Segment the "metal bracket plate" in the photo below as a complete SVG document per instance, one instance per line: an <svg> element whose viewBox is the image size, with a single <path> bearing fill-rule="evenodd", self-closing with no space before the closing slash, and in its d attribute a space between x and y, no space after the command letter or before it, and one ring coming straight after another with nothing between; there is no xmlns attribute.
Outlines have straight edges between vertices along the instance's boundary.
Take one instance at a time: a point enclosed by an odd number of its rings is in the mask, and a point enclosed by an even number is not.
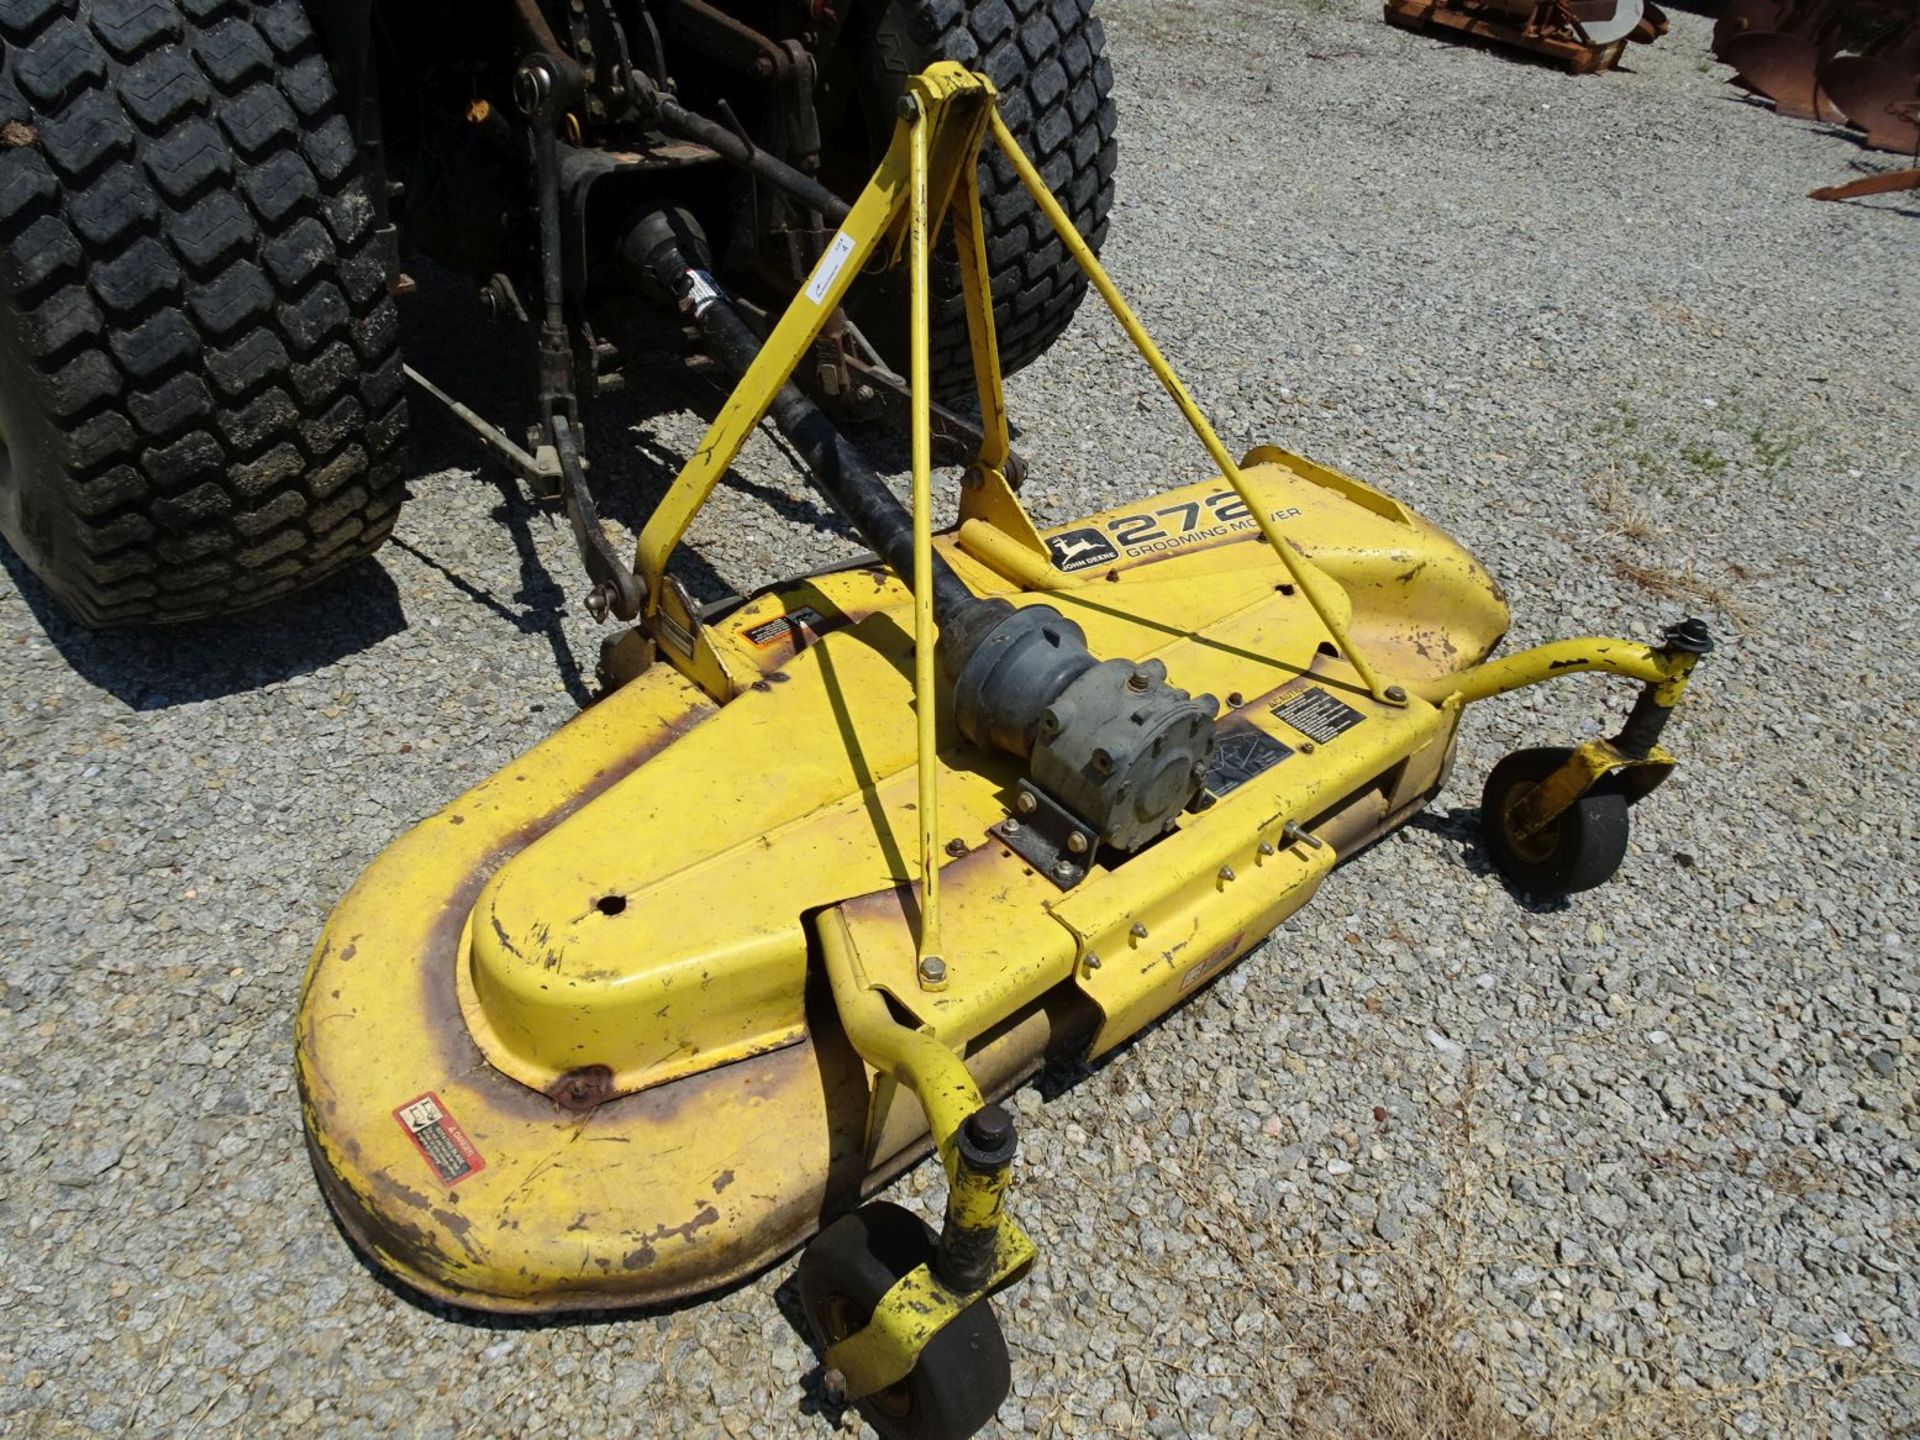
<svg viewBox="0 0 1920 1440"><path fill-rule="evenodd" d="M1015 808L1019 813L988 828L990 832L1062 890L1071 890L1085 878L1099 850L1098 834L1024 777L1018 782L1019 792Z"/></svg>
<svg viewBox="0 0 1920 1440"><path fill-rule="evenodd" d="M1607 739L1594 739L1574 749L1557 769L1526 793L1515 804L1509 821L1516 835L1523 839L1538 834L1606 777L1619 773L1630 804L1637 802L1664 780L1677 764L1672 754L1655 744L1644 758L1626 755Z"/></svg>

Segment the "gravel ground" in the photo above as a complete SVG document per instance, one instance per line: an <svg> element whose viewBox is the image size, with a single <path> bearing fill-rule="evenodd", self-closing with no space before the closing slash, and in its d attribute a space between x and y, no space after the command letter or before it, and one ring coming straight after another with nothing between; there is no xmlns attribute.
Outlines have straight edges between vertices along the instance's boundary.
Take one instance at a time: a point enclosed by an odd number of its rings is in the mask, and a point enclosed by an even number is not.
<svg viewBox="0 0 1920 1440"><path fill-rule="evenodd" d="M1106 0L1125 152L1109 262L1232 444L1281 441L1389 487L1474 546L1510 591L1519 642L1596 629L1649 635L1685 611L1711 616L1724 639L1673 737L1685 766L1637 816L1633 854L1614 887L1555 908L1527 905L1490 874L1473 834L1478 780L1505 749L1584 736L1619 712L1602 682L1575 681L1475 712L1452 789L1423 820L1335 874L1315 903L1230 976L1101 1067L1054 1072L1018 1097L1028 1142L1018 1212L1045 1248L1041 1270L1002 1305L1018 1374L1004 1434L1438 1433L1906 1435L1920 1404L1920 1281L1916 1281L1916 736L1920 221L1912 196L1838 207L1800 198L1860 162L1849 142L1743 104L1705 61L1708 21L1688 13L1625 74L1582 79L1386 29L1370 0ZM816 1359L790 1321L790 1262L705 1304L599 1323L512 1325L421 1309L358 1264L334 1230L305 1163L290 1063L290 1022L308 949L332 902L388 841L563 720L588 695L595 640L559 520L471 470L457 439L429 420L418 428L416 497L379 564L319 596L217 633L94 639L72 629L12 563L0 584L0 1297L0 1431L10 1435L823 1435L856 1421L820 1401ZM1201 474L1201 461L1110 327L1088 311L1060 347L1010 386L1047 521ZM696 534L690 563L752 583L847 551L778 450L759 442ZM616 516L637 521L697 432L678 394L601 415L596 441ZM438 315L413 327L416 359L486 401L459 361L492 341ZM937 1193L925 1166L893 1188L914 1205Z"/></svg>

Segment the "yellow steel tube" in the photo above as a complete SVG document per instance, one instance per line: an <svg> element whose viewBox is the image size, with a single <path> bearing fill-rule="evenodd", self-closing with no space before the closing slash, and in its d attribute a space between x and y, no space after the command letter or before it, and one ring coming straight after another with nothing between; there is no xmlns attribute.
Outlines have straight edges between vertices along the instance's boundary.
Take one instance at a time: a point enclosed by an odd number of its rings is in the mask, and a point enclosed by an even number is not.
<svg viewBox="0 0 1920 1440"><path fill-rule="evenodd" d="M990 117L995 139L1032 197L1180 411L1224 478L1229 482L1336 644L1377 700L1395 704L1405 697L1398 691L1391 695L1376 673L1355 650L1336 611L1333 598L1323 587L1335 584L1298 555L1281 534L1241 472L1186 389L1136 317L1006 125L996 108Z"/></svg>
<svg viewBox="0 0 1920 1440"><path fill-rule="evenodd" d="M897 1021L881 992L866 985L855 969L852 940L844 916L836 909L822 913L817 928L823 961L840 1021L850 1043L869 1065L907 1086L919 1100L927 1116L931 1133L951 1179L954 1168L954 1147L959 1127L985 1103L976 1082L956 1053L934 1037Z"/></svg>
<svg viewBox="0 0 1920 1440"><path fill-rule="evenodd" d="M1406 684L1409 692L1436 705L1450 700L1468 704L1565 674L1598 671L1663 686L1676 701L1697 658L1693 654L1666 653L1645 644L1603 637L1582 637L1549 643L1447 675Z"/></svg>
<svg viewBox="0 0 1920 1440"><path fill-rule="evenodd" d="M959 527L958 538L961 549L1008 580L1012 580L1027 590L1050 591L1072 588L1083 582L1051 565L1045 556L1028 549L985 520L968 518Z"/></svg>
<svg viewBox="0 0 1920 1440"><path fill-rule="evenodd" d="M931 451L929 301L930 208L928 190L928 132L931 122L923 107L916 110L911 126L909 202L911 440L915 623L915 676L918 798L922 889L917 972L923 987L940 988L945 984L945 960L941 957L938 897L939 861L934 590L931 501Z"/></svg>
<svg viewBox="0 0 1920 1440"><path fill-rule="evenodd" d="M1003 471L1010 452L1010 438L990 286L990 268L977 178L978 134L971 148L972 162L963 173L956 201L950 206L972 359L981 414L982 449L976 458L977 464Z"/></svg>
<svg viewBox="0 0 1920 1440"><path fill-rule="evenodd" d="M776 396L886 234L898 211L905 174L904 158L897 137L804 286L779 319L768 338L641 531L636 548L636 570L647 583L649 617L658 611L669 558L713 489L770 408Z"/></svg>

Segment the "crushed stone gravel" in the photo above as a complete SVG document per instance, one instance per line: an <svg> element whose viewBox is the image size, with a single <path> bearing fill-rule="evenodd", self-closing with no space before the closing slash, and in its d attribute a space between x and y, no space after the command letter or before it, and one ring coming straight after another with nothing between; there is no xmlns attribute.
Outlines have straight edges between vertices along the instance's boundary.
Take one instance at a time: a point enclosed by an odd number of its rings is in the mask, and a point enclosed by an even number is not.
<svg viewBox="0 0 1920 1440"><path fill-rule="evenodd" d="M1920 680L1920 394L1920 217L1911 196L1832 206L1801 197L1874 161L1828 129L1780 120L1726 88L1693 12L1619 74L1582 78L1386 28L1371 0L1105 0L1124 150L1108 262L1232 447L1275 440L1379 484L1453 530L1506 585L1518 644L1593 630L1650 635L1685 612L1710 617L1723 640L1670 739L1683 767L1637 815L1630 859L1614 886L1556 907L1525 903L1490 873L1473 826L1479 778L1510 747L1580 739L1619 716L1619 692L1583 678L1475 711L1450 788L1426 817L1342 869L1266 946L1107 1064L1053 1071L1017 1097L1027 1148L1015 1203L1044 1260L1001 1304L1017 1372L998 1434L1166 1436L1384 1432L1350 1358L1469 1366L1498 1421L1532 1432L1890 1435L1920 1411L1916 799ZM413 499L391 547L349 582L235 625L153 636L82 634L6 556L0 622L0 1431L9 1435L823 1436L858 1423L823 1398L816 1357L794 1326L790 1260L704 1303L586 1323L496 1322L409 1302L351 1256L308 1173L290 1061L291 1021L307 952L331 904L384 845L568 717L591 693L596 640L562 521L474 463L444 423L420 418ZM1204 474L1204 460L1106 318L1085 308L1063 344L1010 383L1037 518L1050 523ZM850 554L850 541L776 445L758 439L691 537L689 582L753 584ZM661 386L595 412L596 474L615 520L637 525L699 433L683 390ZM408 322L415 362L487 409L507 394L473 359L496 345L446 281L433 281ZM1368 1349L1386 1322L1439 1314L1430 1354ZM939 1192L925 1165L890 1192L924 1208Z"/></svg>

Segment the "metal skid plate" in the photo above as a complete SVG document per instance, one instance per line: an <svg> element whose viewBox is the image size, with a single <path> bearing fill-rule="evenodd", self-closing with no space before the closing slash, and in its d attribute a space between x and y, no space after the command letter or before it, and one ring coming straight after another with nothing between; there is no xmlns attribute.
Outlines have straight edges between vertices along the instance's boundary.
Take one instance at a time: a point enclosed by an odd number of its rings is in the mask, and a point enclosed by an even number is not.
<svg viewBox="0 0 1920 1440"><path fill-rule="evenodd" d="M1024 778L1018 781L1019 792L1015 807L1018 813L990 827L990 832L1062 890L1070 890L1085 879L1099 849L1099 836L1043 791Z"/></svg>

